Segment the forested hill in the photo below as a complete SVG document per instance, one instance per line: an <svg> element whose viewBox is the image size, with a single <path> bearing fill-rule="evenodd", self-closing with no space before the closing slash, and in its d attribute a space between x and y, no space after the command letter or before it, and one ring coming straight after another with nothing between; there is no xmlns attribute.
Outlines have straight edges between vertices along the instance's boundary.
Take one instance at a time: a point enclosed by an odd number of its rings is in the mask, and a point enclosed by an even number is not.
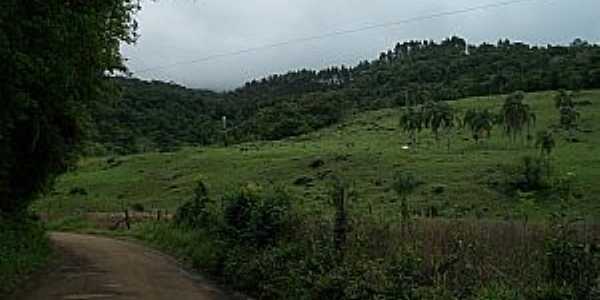
<svg viewBox="0 0 600 300"><path fill-rule="evenodd" d="M495 44L467 45L464 39L453 37L438 43L431 41L411 41L400 44L380 54L379 58L372 61L364 61L353 67L334 67L319 71L301 70L252 81L231 92L219 93L188 89L172 84L125 79L116 79L123 91L121 100L111 105L102 105L94 114L97 131L93 138L95 149L111 152L124 153L152 150L170 150L174 147L189 144L209 144L217 142L235 142L258 139L277 139L310 131L337 122L344 112L351 110L367 110L409 103L422 103L428 100L451 100L472 96L506 93L518 90L531 91L562 89L576 90L600 87L600 46L577 40L568 46L534 46L502 40ZM228 131L222 131L222 115L227 117Z"/></svg>
<svg viewBox="0 0 600 300"><path fill-rule="evenodd" d="M91 116L93 121L90 136L91 141L87 148L88 154L97 155L112 153L121 154L151 151L168 151L185 144L207 144L214 143L216 123L213 118L221 113L216 111L216 104L222 102L224 95L204 90L189 89L175 84L156 81L144 81L136 79L112 78L120 91L119 98L97 103Z"/></svg>

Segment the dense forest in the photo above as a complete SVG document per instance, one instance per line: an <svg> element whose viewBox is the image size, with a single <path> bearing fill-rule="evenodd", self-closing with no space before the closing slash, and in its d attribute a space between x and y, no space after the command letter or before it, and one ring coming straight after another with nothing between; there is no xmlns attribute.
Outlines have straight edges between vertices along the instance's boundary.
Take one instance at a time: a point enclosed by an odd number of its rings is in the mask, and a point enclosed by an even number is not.
<svg viewBox="0 0 600 300"><path fill-rule="evenodd" d="M120 98L95 107L91 127L95 129L88 148L91 154L99 155L113 153L120 154L150 151L169 151L179 146L237 142L261 139L278 139L308 132L335 123L347 112L391 107L408 103L423 103L429 100L453 100L466 97L508 93L519 90L536 91L559 89L579 90L600 87L600 47L579 39L567 46L534 46L502 39L496 44L468 45L464 39L453 37L438 43L429 40L398 43L391 49L383 52L373 61L364 61L353 67L334 67L318 71L301 70L254 80L235 90L223 93L189 89L169 83L143 81L135 79L115 78L122 91Z"/></svg>

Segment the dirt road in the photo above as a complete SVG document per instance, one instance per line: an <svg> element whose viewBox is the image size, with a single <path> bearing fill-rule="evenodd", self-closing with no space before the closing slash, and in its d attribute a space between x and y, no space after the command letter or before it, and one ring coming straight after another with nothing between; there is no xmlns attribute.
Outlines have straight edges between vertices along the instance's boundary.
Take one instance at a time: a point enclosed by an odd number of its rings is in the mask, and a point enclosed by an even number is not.
<svg viewBox="0 0 600 300"><path fill-rule="evenodd" d="M60 233L53 233L50 238L56 245L61 255L60 260L47 276L41 276L38 282L33 282L25 291L12 297L16 300L69 300L102 299L187 300L232 299L224 293L201 278L196 277L181 269L175 261L154 251L133 243L95 236Z"/></svg>

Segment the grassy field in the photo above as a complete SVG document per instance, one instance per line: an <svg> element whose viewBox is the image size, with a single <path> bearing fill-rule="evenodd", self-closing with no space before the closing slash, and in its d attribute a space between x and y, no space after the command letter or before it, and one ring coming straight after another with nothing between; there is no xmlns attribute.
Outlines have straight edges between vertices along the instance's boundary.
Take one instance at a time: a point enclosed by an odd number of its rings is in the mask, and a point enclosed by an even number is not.
<svg viewBox="0 0 600 300"><path fill-rule="evenodd" d="M226 148L218 147L186 148L174 153L155 153L109 158L87 158L80 161L77 168L58 179L55 190L36 204L35 209L40 212L60 213L117 211L126 206L141 204L148 210L158 208L173 210L189 198L197 181L202 179L209 188L211 196L216 197L248 182L283 185L297 195L301 207L309 211L331 210L327 198L331 175L337 175L354 184L357 197L351 204L351 209L362 210L366 209L383 214L397 214L399 205L390 187L394 171L409 170L415 173L423 183L410 198L411 206L416 212L434 206L442 217L460 217L504 218L525 215L535 218L544 216L560 207L559 200L538 196L511 197L499 191L493 184L502 181L501 166L517 163L524 155L538 156L539 151L534 148L533 141L510 144L503 134L501 127L495 127L491 139L479 144L470 139L471 133L457 128L449 152L444 141L437 144L428 130L419 133L419 145L410 151L402 149L409 139L397 124L401 111L390 109L358 114L346 117L343 123L311 134L281 141L244 144ZM599 185L600 169L600 91L583 91L576 101L590 101L591 105L579 106L581 117L577 143L568 143L563 136L556 136L557 146L552 156L553 176L563 176L569 172L576 174L576 197L572 200L569 210L591 218L600 217ZM553 101L554 92L527 94L526 101L537 114L537 124L532 133L557 123L559 117ZM503 102L503 96L465 99L451 103L461 112L469 108L488 108L498 111ZM320 160L323 165L316 167L311 165Z"/></svg>

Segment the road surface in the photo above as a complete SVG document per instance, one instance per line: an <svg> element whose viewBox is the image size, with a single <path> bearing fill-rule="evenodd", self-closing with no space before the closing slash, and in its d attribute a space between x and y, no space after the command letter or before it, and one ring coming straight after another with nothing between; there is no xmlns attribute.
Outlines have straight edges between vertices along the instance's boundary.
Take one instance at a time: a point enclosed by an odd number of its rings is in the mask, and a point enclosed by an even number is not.
<svg viewBox="0 0 600 300"><path fill-rule="evenodd" d="M192 300L232 299L226 294L203 279L196 277L181 269L173 259L134 243L95 236L63 233L51 233L51 239L56 246L60 254L60 261L44 276L39 276L39 280L33 280L25 290L13 296L13 300L65 300L110 299L177 300Z"/></svg>

